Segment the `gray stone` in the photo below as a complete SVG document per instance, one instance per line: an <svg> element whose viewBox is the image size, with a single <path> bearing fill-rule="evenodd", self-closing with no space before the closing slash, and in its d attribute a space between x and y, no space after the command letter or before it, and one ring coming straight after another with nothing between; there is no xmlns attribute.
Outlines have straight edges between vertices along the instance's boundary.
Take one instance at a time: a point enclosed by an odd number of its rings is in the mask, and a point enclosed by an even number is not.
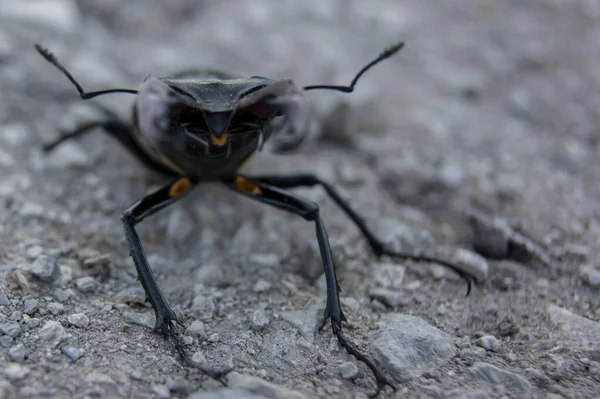
<svg viewBox="0 0 600 399"><path fill-rule="evenodd" d="M600 287L600 270L596 269L589 265L587 265L580 268L580 275L583 281L590 286L595 288Z"/></svg>
<svg viewBox="0 0 600 399"><path fill-rule="evenodd" d="M272 285L270 282L262 279L260 279L254 284L253 289L253 291L257 293L265 292L271 289Z"/></svg>
<svg viewBox="0 0 600 399"><path fill-rule="evenodd" d="M260 378L245 374L241 374L234 371L227 376L229 386L233 388L240 388L255 394L261 395L268 398L306 399L304 395L298 392L290 390L289 389L272 384Z"/></svg>
<svg viewBox="0 0 600 399"><path fill-rule="evenodd" d="M252 393L247 391L248 390L240 389L222 388L215 391L211 391L207 392L203 391L200 391L189 396L188 399L267 399L267 397L262 395Z"/></svg>
<svg viewBox="0 0 600 399"><path fill-rule="evenodd" d="M476 278L477 282L482 282L486 280L488 275L489 267L487 260L480 255L472 251L462 248L457 248L451 256L452 261L462 268L462 270Z"/></svg>
<svg viewBox="0 0 600 399"><path fill-rule="evenodd" d="M219 285L223 281L224 277L223 267L218 264L214 264L206 264L199 268L195 273L196 280L206 286L212 286Z"/></svg>
<svg viewBox="0 0 600 399"><path fill-rule="evenodd" d="M75 282L75 284L78 290L84 293L87 293L92 292L96 289L97 283L95 279L91 277L87 276L89 277L84 277L78 278Z"/></svg>
<svg viewBox="0 0 600 399"><path fill-rule="evenodd" d="M22 318L22 313L19 311L13 311L9 317L9 320L14 321L20 321Z"/></svg>
<svg viewBox="0 0 600 399"><path fill-rule="evenodd" d="M69 290L61 289L62 288L57 288L54 292L53 297L59 302L65 302L69 299L71 294Z"/></svg>
<svg viewBox="0 0 600 399"><path fill-rule="evenodd" d="M203 336L205 332L204 328L204 324L202 321L196 320L189 325L186 330L186 334L193 337L199 337Z"/></svg>
<svg viewBox="0 0 600 399"><path fill-rule="evenodd" d="M13 339L13 338L7 335L3 335L1 336L0 337L0 347L4 348L8 348L12 345Z"/></svg>
<svg viewBox="0 0 600 399"><path fill-rule="evenodd" d="M22 363L28 355L27 351L25 347L22 343L19 343L9 349L8 353L11 358L16 362L18 363Z"/></svg>
<svg viewBox="0 0 600 399"><path fill-rule="evenodd" d="M468 371L473 377L493 385L503 385L512 392L527 393L531 391L532 387L528 380L525 378L516 374L501 369L486 363L478 362L468 369Z"/></svg>
<svg viewBox="0 0 600 399"><path fill-rule="evenodd" d="M40 330L38 334L42 340L46 342L51 348L55 348L63 341L68 338L65 330L59 322L55 321L47 321L44 325Z"/></svg>
<svg viewBox="0 0 600 399"><path fill-rule="evenodd" d="M430 369L437 364L448 360L455 353L455 349L452 337L430 325L418 317L395 314L388 314L383 316L377 324L378 329L370 336L370 342L374 355L382 366L400 383L409 380L420 374L422 370Z"/></svg>
<svg viewBox="0 0 600 399"><path fill-rule="evenodd" d="M64 354L72 360L72 362L76 362L79 359L85 354L85 350L83 348L79 348L72 346L66 346L62 348L61 349L62 353Z"/></svg>
<svg viewBox="0 0 600 399"><path fill-rule="evenodd" d="M80 328L87 328L89 325L89 318L83 313L76 313L68 316L67 315L67 319L70 324Z"/></svg>
<svg viewBox="0 0 600 399"><path fill-rule="evenodd" d="M290 323L297 328L301 335L311 343L314 343L316 333L318 326L318 313L320 309L318 306L313 305L304 310L300 310L284 312L280 314L282 318Z"/></svg>
<svg viewBox="0 0 600 399"><path fill-rule="evenodd" d="M171 396L169 388L165 385L161 384L156 384L151 387L152 391L155 394L160 398L163 399L169 399Z"/></svg>
<svg viewBox="0 0 600 399"><path fill-rule="evenodd" d="M28 375L30 371L28 367L17 364L10 364L3 367L3 372L7 379L14 382L24 379Z"/></svg>
<svg viewBox="0 0 600 399"><path fill-rule="evenodd" d="M403 221L392 218L388 218L380 221L374 230L378 232L378 237L382 238L387 246L395 252L410 251L417 249L428 248L435 244L435 239L429 231L420 226L407 224Z"/></svg>
<svg viewBox="0 0 600 399"><path fill-rule="evenodd" d="M56 260L45 255L39 255L31 265L30 272L37 278L43 281L47 282L51 282L55 280L59 277L59 266Z"/></svg>
<svg viewBox="0 0 600 399"><path fill-rule="evenodd" d="M252 328L254 330L258 331L262 330L269 325L270 321L270 320L267 316L263 310L257 310L253 312L251 320Z"/></svg>
<svg viewBox="0 0 600 399"><path fill-rule="evenodd" d="M210 298L202 295L198 295L193 298L192 304L192 310L197 317L201 320L210 320L214 318L216 307L214 301Z"/></svg>
<svg viewBox="0 0 600 399"><path fill-rule="evenodd" d="M194 364L202 366L202 365L206 365L206 359L204 355L201 351L197 351L192 355L191 360Z"/></svg>
<svg viewBox="0 0 600 399"><path fill-rule="evenodd" d="M376 285L383 288L394 289L401 289L403 280L405 273L405 267L398 264L390 263L377 263L373 269L373 280Z"/></svg>
<svg viewBox="0 0 600 399"><path fill-rule="evenodd" d="M120 291L112 297L117 302L136 302L141 304L145 303L146 299L146 295L143 287L134 286L136 287L129 287L125 289Z"/></svg>
<svg viewBox="0 0 600 399"><path fill-rule="evenodd" d="M4 292L0 292L0 306L6 306L10 305L10 302L7 297L5 293Z"/></svg>
<svg viewBox="0 0 600 399"><path fill-rule="evenodd" d="M219 334L217 333L213 333L208 336L206 340L211 343L215 343L219 342Z"/></svg>
<svg viewBox="0 0 600 399"><path fill-rule="evenodd" d="M345 379L350 380L355 378L358 377L359 373L359 369L355 363L351 362L346 362L342 364L341 364L338 369L340 376Z"/></svg>
<svg viewBox="0 0 600 399"><path fill-rule="evenodd" d="M494 352L498 351L500 345L500 341L495 337L491 335L485 335L475 340L475 344L489 351L494 351Z"/></svg>
<svg viewBox="0 0 600 399"><path fill-rule="evenodd" d="M176 377L168 376L166 380L166 385L171 392L179 394L187 394L189 390L189 384L187 380L182 377Z"/></svg>
<svg viewBox="0 0 600 399"><path fill-rule="evenodd" d="M28 318L30 319L25 319L25 324L29 329L33 329L39 327L41 324L41 320L38 318Z"/></svg>
<svg viewBox="0 0 600 399"><path fill-rule="evenodd" d="M33 315L39 308L39 303L37 300L33 299L28 299L24 301L23 312L24 313L28 315Z"/></svg>
<svg viewBox="0 0 600 399"><path fill-rule="evenodd" d="M411 298L400 292L383 288L376 288L369 291L369 297L381 301L385 305L391 308L397 308L403 306L408 306L411 302Z"/></svg>
<svg viewBox="0 0 600 399"><path fill-rule="evenodd" d="M595 346L600 340L600 323L585 318L572 313L556 305L553 304L548 307L547 311L552 322L557 325L564 335L570 339L572 344L578 347L586 347L591 344Z"/></svg>
<svg viewBox="0 0 600 399"><path fill-rule="evenodd" d="M109 375L102 373L96 372L92 372L86 375L85 379L86 381L92 383L104 384L113 385L115 384L115 382Z"/></svg>
<svg viewBox="0 0 600 399"><path fill-rule="evenodd" d="M0 323L0 334L6 335L11 337L14 338L18 336L21 332L21 328L18 322L10 321L4 323Z"/></svg>
<svg viewBox="0 0 600 399"><path fill-rule="evenodd" d="M65 308L63 304L55 302L51 302L46 305L46 309L53 315L58 315L63 313Z"/></svg>
<svg viewBox="0 0 600 399"><path fill-rule="evenodd" d="M124 318L131 323L147 327L151 329L154 329L156 319L154 313L150 312L145 313L126 312L122 313Z"/></svg>

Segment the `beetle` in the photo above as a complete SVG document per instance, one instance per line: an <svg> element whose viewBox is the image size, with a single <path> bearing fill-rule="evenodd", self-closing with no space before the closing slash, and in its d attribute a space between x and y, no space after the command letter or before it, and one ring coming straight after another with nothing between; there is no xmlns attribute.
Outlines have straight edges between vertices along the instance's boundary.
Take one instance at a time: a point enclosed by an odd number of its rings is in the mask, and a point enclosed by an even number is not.
<svg viewBox="0 0 600 399"><path fill-rule="evenodd" d="M402 41L385 49L374 59L360 69L348 86L326 85L296 86L292 80L275 80L263 77L239 78L220 72L192 73L159 77L146 77L138 90L119 89L85 92L81 86L49 50L36 43L36 50L67 77L84 100L111 93L127 93L136 95L130 124L124 122L107 110L107 120L90 122L46 145L45 149L50 150L60 143L99 128L113 136L150 169L171 178L170 182L126 208L122 216L126 236L139 279L156 316L155 331L170 334L182 359L191 364L180 341L177 326L183 324L168 304L152 272L135 226L149 216L172 204L202 182L215 181L244 196L295 214L314 224L324 270L327 290L324 315L320 330L330 321L333 333L342 347L371 370L376 380L376 396L384 386L395 387L375 363L343 334L342 323L345 319L340 305L339 292L334 263L326 229L316 204L287 190L303 186L321 186L360 230L377 256L385 255L414 261L438 263L454 270L467 282L469 293L475 278L454 263L419 253L407 253L390 250L367 226L363 219L336 190L332 185L311 174L276 175L251 177L240 172L243 165L256 152L261 151L265 142L277 133L275 120L283 118L286 134L274 139L274 150L280 152L291 151L300 145L306 135L308 107L303 91L322 89L351 93L361 76L373 66L394 55L405 45ZM220 379L230 371L194 366L213 378Z"/></svg>

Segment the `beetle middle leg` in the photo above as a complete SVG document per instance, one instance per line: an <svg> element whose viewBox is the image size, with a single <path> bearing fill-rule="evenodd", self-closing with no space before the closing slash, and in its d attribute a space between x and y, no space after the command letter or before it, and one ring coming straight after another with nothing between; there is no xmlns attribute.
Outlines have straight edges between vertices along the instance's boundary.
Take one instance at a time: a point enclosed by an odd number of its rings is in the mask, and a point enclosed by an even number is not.
<svg viewBox="0 0 600 399"><path fill-rule="evenodd" d="M325 226L321 218L318 205L293 193L284 190L259 179L247 178L240 175L233 179L224 181L229 188L259 201L303 217L305 220L314 222L321 256L324 268L327 290L327 297L323 321L321 328L330 320L333 334L337 337L339 344L350 354L367 365L374 375L377 382L377 389L375 397L385 385L389 386L395 390L394 386L367 355L362 352L351 342L345 337L342 331L342 322L345 318L340 305L339 296L340 291L335 272L335 266Z"/></svg>
<svg viewBox="0 0 600 399"><path fill-rule="evenodd" d="M281 188L291 188L303 186L308 187L319 185L324 189L331 198L346 214L360 230L377 256L387 255L393 257L406 259L415 261L436 263L447 267L453 270L463 278L468 284L467 291L467 295L470 294L472 281L476 281L475 277L467 273L458 265L451 262L421 253L398 252L387 247L367 226L364 220L349 204L346 200L342 198L335 188L328 183L311 174L293 174L284 176L265 176L253 177L254 180Z"/></svg>

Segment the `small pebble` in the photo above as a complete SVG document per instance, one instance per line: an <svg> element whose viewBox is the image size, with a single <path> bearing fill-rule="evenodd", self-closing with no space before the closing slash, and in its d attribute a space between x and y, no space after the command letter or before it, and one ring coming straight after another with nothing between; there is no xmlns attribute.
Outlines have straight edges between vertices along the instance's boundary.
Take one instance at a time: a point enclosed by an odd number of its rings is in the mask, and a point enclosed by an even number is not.
<svg viewBox="0 0 600 399"><path fill-rule="evenodd" d="M264 311L260 310L257 310L253 312L251 323L252 323L252 329L259 331L263 329L267 326L269 325L270 321Z"/></svg>
<svg viewBox="0 0 600 399"><path fill-rule="evenodd" d="M68 316L67 319L69 323L77 327L82 328L87 328L89 325L89 318L83 313L76 313Z"/></svg>
<svg viewBox="0 0 600 399"><path fill-rule="evenodd" d="M8 352L9 356L16 362L18 363L22 363L25 359L27 356L27 351L25 347L22 343L18 343L18 344L10 348Z"/></svg>
<svg viewBox="0 0 600 399"><path fill-rule="evenodd" d="M161 384L157 384L152 386L152 391L159 397L163 399L168 399L171 397L169 388L165 385Z"/></svg>
<svg viewBox="0 0 600 399"><path fill-rule="evenodd" d="M265 292L272 288L272 284L266 280L260 279L254 284L253 289L253 291L257 293Z"/></svg>
<svg viewBox="0 0 600 399"><path fill-rule="evenodd" d="M21 380L29 374L30 370L28 367L17 364L11 364L4 367L3 371L6 378L13 382Z"/></svg>
<svg viewBox="0 0 600 399"><path fill-rule="evenodd" d="M176 377L168 376L166 380L166 385L171 392L176 393L183 394L187 394L189 390L189 385L186 379L180 377Z"/></svg>
<svg viewBox="0 0 600 399"><path fill-rule="evenodd" d="M30 259L35 259L40 256L44 252L44 248L42 246L38 245L34 245L27 248L26 252L26 256Z"/></svg>
<svg viewBox="0 0 600 399"><path fill-rule="evenodd" d="M186 334L193 337L199 337L204 335L204 323L201 321L197 320L193 322L192 322L186 330Z"/></svg>
<svg viewBox="0 0 600 399"><path fill-rule="evenodd" d="M0 334L6 335L11 337L14 338L18 336L21 332L21 328L18 322L12 321L8 321L10 322L0 323Z"/></svg>
<svg viewBox="0 0 600 399"><path fill-rule="evenodd" d="M22 318L22 313L19 311L13 311L9 317L9 320L14 321L20 321Z"/></svg>
<svg viewBox="0 0 600 399"><path fill-rule="evenodd" d="M492 351L497 352L500 346L500 341L495 337L491 335L485 335L475 340L475 344L489 351Z"/></svg>
<svg viewBox="0 0 600 399"><path fill-rule="evenodd" d="M40 330L38 334L42 340L47 342L52 348L56 348L61 342L67 338L66 332L63 326L59 322L55 321L48 321Z"/></svg>
<svg viewBox="0 0 600 399"><path fill-rule="evenodd" d="M29 329L33 329L39 327L41 324L41 320L38 318L28 318L30 319L25 319L25 324Z"/></svg>
<svg viewBox="0 0 600 399"><path fill-rule="evenodd" d="M39 308L39 303L37 300L33 299L28 299L24 301L23 312L24 313L28 315L33 315Z"/></svg>
<svg viewBox="0 0 600 399"><path fill-rule="evenodd" d="M211 343L215 343L219 341L219 337L218 333L212 333L207 339L207 341Z"/></svg>
<svg viewBox="0 0 600 399"><path fill-rule="evenodd" d="M78 290L84 293L92 292L96 289L97 283L95 279L91 277L81 277L75 281L75 284Z"/></svg>
<svg viewBox="0 0 600 399"><path fill-rule="evenodd" d="M359 373L359 370L355 363L351 362L345 362L339 366L338 370L342 378L349 380L353 379L357 377Z"/></svg>
<svg viewBox="0 0 600 399"><path fill-rule="evenodd" d="M59 266L55 258L50 258L45 255L39 255L32 264L30 270L33 275L42 281L51 282L58 278L59 274Z"/></svg>
<svg viewBox="0 0 600 399"><path fill-rule="evenodd" d="M587 284L592 287L600 287L600 270L595 269L589 265L587 266L583 266L580 270L580 275L583 281Z"/></svg>
<svg viewBox="0 0 600 399"><path fill-rule="evenodd" d="M5 335L1 336L0 337L0 347L4 348L8 348L12 345L13 339L12 337Z"/></svg>
<svg viewBox="0 0 600 399"><path fill-rule="evenodd" d="M55 299L59 302L65 302L69 299L70 295L70 291L63 289L57 288L54 292L53 294Z"/></svg>
<svg viewBox="0 0 600 399"><path fill-rule="evenodd" d="M75 362L84 355L85 351L85 350L81 348L77 348L73 346L66 346L61 349L61 350L63 354L64 354L72 360L72 362Z"/></svg>
<svg viewBox="0 0 600 399"><path fill-rule="evenodd" d="M10 302L7 297L3 292L0 292L0 306L6 306L10 305Z"/></svg>
<svg viewBox="0 0 600 399"><path fill-rule="evenodd" d="M53 315L58 315L64 312L64 305L60 303L55 302L51 302L46 305L46 309Z"/></svg>
<svg viewBox="0 0 600 399"><path fill-rule="evenodd" d="M142 313L126 312L122 314L126 320L132 323L143 326L153 329L155 324L155 315L149 312L147 313Z"/></svg>
<svg viewBox="0 0 600 399"><path fill-rule="evenodd" d="M196 351L193 355L191 359L192 362L197 365L206 365L206 359L203 353L199 351Z"/></svg>

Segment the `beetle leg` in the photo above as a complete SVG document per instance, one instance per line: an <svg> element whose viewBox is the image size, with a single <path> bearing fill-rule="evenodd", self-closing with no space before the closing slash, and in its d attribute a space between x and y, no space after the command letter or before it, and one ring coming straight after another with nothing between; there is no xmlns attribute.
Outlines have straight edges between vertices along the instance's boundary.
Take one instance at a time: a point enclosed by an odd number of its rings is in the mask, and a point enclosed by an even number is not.
<svg viewBox="0 0 600 399"><path fill-rule="evenodd" d="M174 311L170 308L157 283L149 264L139 236L135 230L135 226L147 217L159 211L177 200L192 189L197 184L185 177L174 181L155 192L147 196L128 207L124 212L122 218L125 228L125 234L130 246L130 252L137 270L138 277L145 291L147 300L151 303L156 316L156 323L154 328L155 332L161 332L166 336L169 332L174 340L175 346L183 361L189 366L200 369L203 373L215 379L219 380L231 371L230 369L220 370L215 370L203 367L193 363L185 353L175 324L183 326Z"/></svg>
<svg viewBox="0 0 600 399"><path fill-rule="evenodd" d="M122 218L125 228L126 237L130 246L130 253L137 269L138 277L153 308L156 315L155 331L161 331L166 334L171 326L171 322L174 321L181 325L176 315L167 303L157 283L150 267L140 239L135 229L136 225L149 216L164 208L179 199L183 195L194 187L188 178L180 178L129 206L124 212Z"/></svg>
<svg viewBox="0 0 600 399"><path fill-rule="evenodd" d="M231 189L254 199L300 216L307 220L315 223L316 233L324 268L327 290L327 297L324 318L321 328L330 320L333 333L342 347L350 354L367 365L376 378L377 386L376 396L385 385L395 388L392 384L369 357L360 351L354 344L347 340L342 331L342 323L345 319L339 301L339 287L335 272L335 267L325 226L320 216L318 205L308 200L262 181L239 176L223 182Z"/></svg>
<svg viewBox="0 0 600 399"><path fill-rule="evenodd" d="M150 158L138 145L132 137L133 134L131 126L119 120L113 112L103 107L99 107L105 112L107 119L103 121L94 121L85 123L81 125L74 130L63 134L57 139L44 145L43 150L47 152L51 151L63 142L69 140L73 139L93 131L96 128L100 128L116 139L132 154L147 167L163 175L169 176L173 176L173 170Z"/></svg>
<svg viewBox="0 0 600 399"><path fill-rule="evenodd" d="M311 174L295 174L284 176L265 176L253 178L257 181L266 183L281 188L291 188L303 186L312 186L319 185L324 188L327 193L332 199L346 214L360 230L377 256L386 255L415 261L436 263L452 269L464 279L467 283L467 296L470 292L472 283L476 281L475 277L469 274L460 266L451 262L421 253L413 253L393 251L386 246L367 226L364 220L355 210L351 208L348 202L342 198L335 188L328 183Z"/></svg>

